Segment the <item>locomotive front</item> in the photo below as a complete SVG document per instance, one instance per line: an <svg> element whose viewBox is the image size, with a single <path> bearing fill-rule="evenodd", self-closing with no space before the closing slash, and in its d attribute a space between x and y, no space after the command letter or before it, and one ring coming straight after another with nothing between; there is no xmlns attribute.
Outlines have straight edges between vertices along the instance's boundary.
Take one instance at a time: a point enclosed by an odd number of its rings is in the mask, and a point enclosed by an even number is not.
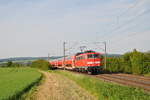
<svg viewBox="0 0 150 100"><path fill-rule="evenodd" d="M89 74L94 74L99 72L102 68L101 63L101 54L94 51L86 51L82 53L78 53L76 56L75 64L76 68L77 71L86 72L91 73Z"/></svg>

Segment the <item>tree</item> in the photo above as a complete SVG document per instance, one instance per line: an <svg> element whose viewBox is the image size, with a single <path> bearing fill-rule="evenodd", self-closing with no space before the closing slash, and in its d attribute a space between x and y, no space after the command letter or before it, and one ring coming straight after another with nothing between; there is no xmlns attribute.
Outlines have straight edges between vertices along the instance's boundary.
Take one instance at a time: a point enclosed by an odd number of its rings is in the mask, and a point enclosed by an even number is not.
<svg viewBox="0 0 150 100"><path fill-rule="evenodd" d="M13 63L12 61L8 61L6 65L8 67L12 67Z"/></svg>
<svg viewBox="0 0 150 100"><path fill-rule="evenodd" d="M32 68L38 68L44 70L48 70L49 68L49 62L45 60L40 59L40 60L33 61L31 65Z"/></svg>
<svg viewBox="0 0 150 100"><path fill-rule="evenodd" d="M124 54L121 59L122 61L122 68L123 72L128 73L132 73L132 69L130 57L132 54L131 52L128 52Z"/></svg>
<svg viewBox="0 0 150 100"><path fill-rule="evenodd" d="M141 74L145 74L150 73L150 51L145 53L140 52L135 49L134 48L133 52L128 52L123 55L119 58L111 57L112 58L107 58L107 66L106 70L110 72L122 72L126 73ZM104 63L104 59L102 62Z"/></svg>
<svg viewBox="0 0 150 100"><path fill-rule="evenodd" d="M140 52L138 52L135 48L133 52L132 51L132 56L130 57L131 61L132 68L132 72L136 74L142 74L143 73L144 65L144 54Z"/></svg>
<svg viewBox="0 0 150 100"><path fill-rule="evenodd" d="M120 58L114 57L110 57L112 58L107 58L107 66L106 70L110 72L120 72L121 70L121 65Z"/></svg>
<svg viewBox="0 0 150 100"><path fill-rule="evenodd" d="M143 72L145 74L150 73L150 51L146 52L144 54L144 65L143 63L144 67Z"/></svg>

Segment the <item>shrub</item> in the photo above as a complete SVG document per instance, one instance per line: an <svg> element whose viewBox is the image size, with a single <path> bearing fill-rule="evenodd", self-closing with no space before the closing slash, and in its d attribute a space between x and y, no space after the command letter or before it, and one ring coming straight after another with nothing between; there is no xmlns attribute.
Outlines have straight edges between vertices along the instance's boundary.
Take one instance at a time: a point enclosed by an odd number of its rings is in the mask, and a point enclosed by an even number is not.
<svg viewBox="0 0 150 100"><path fill-rule="evenodd" d="M144 65L143 66L144 62L144 54L140 52L138 52L135 50L134 50L131 57L130 57L132 68L132 72L136 74L142 74L143 73Z"/></svg>
<svg viewBox="0 0 150 100"><path fill-rule="evenodd" d="M145 74L150 73L150 52L145 53L139 52L138 52L135 48L133 52L128 52L123 55L119 58L117 57L116 59L115 57L111 58L107 58L107 66L106 71L113 72L121 72L128 73L141 74ZM103 64L104 66L104 58L102 62Z"/></svg>
<svg viewBox="0 0 150 100"><path fill-rule="evenodd" d="M44 70L48 70L49 68L49 62L45 60L40 60L42 59L34 61L33 61L31 65L32 68L38 68Z"/></svg>
<svg viewBox="0 0 150 100"><path fill-rule="evenodd" d="M115 57L107 59L107 68L106 69L111 72L120 72L121 70L121 65L120 58L116 58Z"/></svg>

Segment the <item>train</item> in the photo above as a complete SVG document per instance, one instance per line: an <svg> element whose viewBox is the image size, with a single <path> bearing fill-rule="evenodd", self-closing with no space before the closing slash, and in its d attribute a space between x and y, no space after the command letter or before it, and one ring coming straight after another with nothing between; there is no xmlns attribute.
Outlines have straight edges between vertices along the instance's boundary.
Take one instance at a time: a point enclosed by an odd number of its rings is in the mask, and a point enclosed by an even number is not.
<svg viewBox="0 0 150 100"><path fill-rule="evenodd" d="M72 56L68 56L64 58L61 58L50 61L49 62L51 66L51 68L55 69L57 68L61 69L65 69L79 72L84 72L90 74L94 74L98 73L103 69L101 61L102 61L102 54L92 50L90 50L86 51L77 53L76 54Z"/></svg>

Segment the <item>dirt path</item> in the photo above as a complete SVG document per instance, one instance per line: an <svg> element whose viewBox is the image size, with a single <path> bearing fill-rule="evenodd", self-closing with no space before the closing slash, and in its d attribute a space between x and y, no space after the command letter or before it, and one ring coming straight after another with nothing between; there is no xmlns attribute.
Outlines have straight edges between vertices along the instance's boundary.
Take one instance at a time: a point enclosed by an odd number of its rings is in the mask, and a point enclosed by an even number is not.
<svg viewBox="0 0 150 100"><path fill-rule="evenodd" d="M43 83L43 84L40 85L33 94L31 98L30 96L27 100L95 100L95 98L86 91L84 90L75 83L72 81L63 76L58 75L58 74L46 72L42 72L44 75L45 79Z"/></svg>

